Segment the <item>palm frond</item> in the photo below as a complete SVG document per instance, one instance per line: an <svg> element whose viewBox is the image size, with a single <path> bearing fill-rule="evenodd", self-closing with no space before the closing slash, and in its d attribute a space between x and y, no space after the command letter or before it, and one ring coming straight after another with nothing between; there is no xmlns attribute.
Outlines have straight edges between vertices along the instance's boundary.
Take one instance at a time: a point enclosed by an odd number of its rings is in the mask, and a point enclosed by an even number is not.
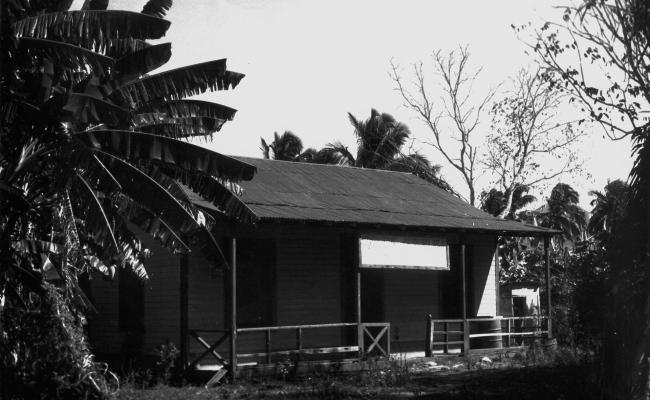
<svg viewBox="0 0 650 400"><path fill-rule="evenodd" d="M141 13L154 16L160 18L164 18L172 5L172 0L149 0L144 6Z"/></svg>
<svg viewBox="0 0 650 400"><path fill-rule="evenodd" d="M81 174L76 173L75 176L82 184L81 186L90 199L90 201L86 208L86 226L92 227L92 233L95 237L95 240L102 244L103 244L108 237L116 252L120 251L113 229L102 204L93 190L89 183L85 180Z"/></svg>
<svg viewBox="0 0 650 400"><path fill-rule="evenodd" d="M186 125L178 123L167 123L161 124L142 125L139 127L140 131L177 139L200 136L202 137L211 135L214 131L209 130L202 126Z"/></svg>
<svg viewBox="0 0 650 400"><path fill-rule="evenodd" d="M109 2L109 0L85 0L81 8L81 10L106 10L108 6Z"/></svg>
<svg viewBox="0 0 650 400"><path fill-rule="evenodd" d="M169 21L139 13L119 10L82 10L48 13L40 14L22 19L16 22L14 26L14 34L18 37L29 37L41 39L48 39L61 41L101 52L113 40L126 38L141 39L159 39L165 34L170 25Z"/></svg>
<svg viewBox="0 0 650 400"><path fill-rule="evenodd" d="M341 158L341 165L348 165L355 166L356 162L355 158L345 145L339 141L335 141L326 145L325 150L329 152L336 153L340 154Z"/></svg>
<svg viewBox="0 0 650 400"><path fill-rule="evenodd" d="M123 87L114 92L111 96L115 101L123 101L134 107L157 100L179 100L183 98L203 93L209 90L226 90L230 88L235 88L245 75L226 70L226 59L213 61L182 67L146 77Z"/></svg>
<svg viewBox="0 0 650 400"><path fill-rule="evenodd" d="M20 39L18 49L27 52L30 56L47 58L60 68L76 70L83 69L90 67L99 76L106 76L109 72L109 68L113 66L114 60L111 58L87 49L67 43L50 40L25 37Z"/></svg>
<svg viewBox="0 0 650 400"><path fill-rule="evenodd" d="M99 50L104 54L114 59L120 59L128 54L142 50L151 46L146 40L130 38L126 38L110 39L105 41Z"/></svg>
<svg viewBox="0 0 650 400"><path fill-rule="evenodd" d="M114 104L103 100L94 96L82 93L74 93L74 92L53 98L48 106L53 107L60 105L63 112L61 115L61 120L87 124L104 124L109 127L127 125L131 119L131 115L129 111Z"/></svg>
<svg viewBox="0 0 650 400"><path fill-rule="evenodd" d="M161 218L157 217L154 213L129 199L123 199L119 208L119 213L130 223L134 224L157 240L163 247L175 254L189 252L190 248L181 238L178 233Z"/></svg>
<svg viewBox="0 0 650 400"><path fill-rule="evenodd" d="M181 232L186 232L200 227L195 217L173 196L162 186L158 182L142 171L129 163L115 156L102 152L100 156L117 180L123 186L123 193L152 212L157 217L162 219L176 231Z"/></svg>
<svg viewBox="0 0 650 400"><path fill-rule="evenodd" d="M158 45L149 46L134 52L128 53L116 61L113 71L114 78L120 87L121 86L132 81L140 76L150 72L168 62L171 56L171 43L163 43Z"/></svg>
<svg viewBox="0 0 650 400"><path fill-rule="evenodd" d="M155 134L167 137L180 138L195 136L206 136L218 131L226 121L207 117L169 118L160 119L160 114L141 114L135 117L135 126L141 131Z"/></svg>
<svg viewBox="0 0 650 400"><path fill-rule="evenodd" d="M198 100L186 100L164 101L159 100L145 104L136 108L136 112L141 113L163 113L173 118L196 117L209 117L229 121L233 119L236 112L235 109L220 104Z"/></svg>
<svg viewBox="0 0 650 400"><path fill-rule="evenodd" d="M207 176L195 176L181 181L201 197L201 198L217 207L222 213L241 222L252 223L259 219L254 213L236 194L236 190L229 189L228 182Z"/></svg>
<svg viewBox="0 0 650 400"><path fill-rule="evenodd" d="M17 251L22 253L35 254L50 253L59 254L63 252L64 246L53 242L40 240L19 240L11 243L13 249Z"/></svg>
<svg viewBox="0 0 650 400"><path fill-rule="evenodd" d="M95 130L78 133L79 139L93 148L111 153L128 160L147 160L164 166L166 173L171 170L173 178L194 173L199 173L235 181L252 179L256 171L256 167L232 158L183 141L140 132L113 130Z"/></svg>
<svg viewBox="0 0 650 400"><path fill-rule="evenodd" d="M65 11L71 7L73 0L31 0L27 3L23 1L22 4L23 7L27 6L29 13L33 15L37 13Z"/></svg>

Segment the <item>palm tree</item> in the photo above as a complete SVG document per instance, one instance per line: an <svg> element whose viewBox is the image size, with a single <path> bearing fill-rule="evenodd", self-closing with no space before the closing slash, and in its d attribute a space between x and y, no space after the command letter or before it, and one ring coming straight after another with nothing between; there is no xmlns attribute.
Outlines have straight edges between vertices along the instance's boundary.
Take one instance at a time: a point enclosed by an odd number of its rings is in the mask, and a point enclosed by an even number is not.
<svg viewBox="0 0 650 400"><path fill-rule="evenodd" d="M554 246L566 247L575 243L583 239L587 223L587 219L586 212L579 205L579 193L569 185L562 183L558 183L552 190L546 204L535 212L533 216L534 220L541 226L559 230L562 232L561 237L554 240Z"/></svg>
<svg viewBox="0 0 650 400"><path fill-rule="evenodd" d="M362 122L348 112L348 117L355 130L354 132L357 140L357 151L355 156L340 142L335 142L328 146L331 150L339 153L349 165L358 167L378 169L385 169L401 155L401 149L410 135L410 131L405 124L397 122L390 114L380 113L373 107L370 118Z"/></svg>
<svg viewBox="0 0 650 400"><path fill-rule="evenodd" d="M410 129L404 124L396 121L390 114L380 113L373 108L370 116L366 121L361 121L348 112L348 117L353 127L357 142L356 156L344 145L339 141L331 143L322 150L325 159L340 164L366 168L390 170L412 173L454 194L458 195L453 189L440 175L441 165L432 165L425 156L416 152L406 155L401 150L410 136Z"/></svg>
<svg viewBox="0 0 650 400"><path fill-rule="evenodd" d="M629 186L621 180L616 180L607 183L603 192L597 191L590 191L589 194L595 198L589 203L593 207L587 228L589 233L605 241L614 228L623 217L627 203L630 190Z"/></svg>
<svg viewBox="0 0 650 400"><path fill-rule="evenodd" d="M281 135L274 131L274 140L269 144L261 137L261 144L260 148L263 152L264 158L268 159L271 158L275 160L290 161L297 161L303 150L303 144L300 138L292 132L287 130Z"/></svg>
<svg viewBox="0 0 650 400"><path fill-rule="evenodd" d="M191 203L186 193L187 186L231 216L248 221L255 218L237 197L236 181L252 179L255 167L188 143L184 139L197 136L209 137L236 113L224 105L185 98L210 90L233 89L245 75L227 70L225 58L148 75L151 71L165 64L171 56L170 43L152 44L147 41L162 38L171 23L162 18L171 5L171 0L149 0L140 13L106 9L108 1L87 0L80 11L69 11L70 1L2 2L0 145L0 291L6 309L35 307L51 297L49 277L58 277L66 308L81 302L77 276L90 269L112 274L117 267L128 267L145 277L144 260L148 253L130 227L136 224L174 252L188 252L187 236L194 236L211 253L221 251L209 230L214 221Z"/></svg>
<svg viewBox="0 0 650 400"><path fill-rule="evenodd" d="M495 216L499 216L504 210L507 204L508 192L505 193L497 189L493 188L488 192L483 192L481 195L481 209ZM536 201L536 197L532 195L528 194L529 188L523 185L517 185L514 190L513 194L512 203L510 209L506 214L505 219L515 219L517 212L526 206Z"/></svg>

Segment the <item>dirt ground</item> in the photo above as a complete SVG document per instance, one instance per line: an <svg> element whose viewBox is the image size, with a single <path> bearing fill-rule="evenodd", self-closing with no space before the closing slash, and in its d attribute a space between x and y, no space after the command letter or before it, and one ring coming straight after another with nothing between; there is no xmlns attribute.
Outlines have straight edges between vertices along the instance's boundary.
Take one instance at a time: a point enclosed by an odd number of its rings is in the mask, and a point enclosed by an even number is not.
<svg viewBox="0 0 650 400"><path fill-rule="evenodd" d="M353 375L315 375L292 381L279 380L228 384L208 389L201 386L172 387L163 385L147 389L140 388L127 384L113 397L117 400L146 399L186 399L190 400L217 399L440 399L444 400L459 399L509 399L528 400L589 399L594 388L587 376L586 368L579 365L509 366L486 365L469 371L464 368L422 368L412 365L396 365Z"/></svg>

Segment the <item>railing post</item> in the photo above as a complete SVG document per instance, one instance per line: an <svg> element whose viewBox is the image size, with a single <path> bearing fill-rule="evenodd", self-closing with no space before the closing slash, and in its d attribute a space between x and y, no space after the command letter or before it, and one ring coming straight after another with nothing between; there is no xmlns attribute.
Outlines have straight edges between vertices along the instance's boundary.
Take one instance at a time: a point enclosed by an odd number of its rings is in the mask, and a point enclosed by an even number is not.
<svg viewBox="0 0 650 400"><path fill-rule="evenodd" d="M550 254L550 239L547 235L544 239L544 253L546 269L546 280L547 302L547 336L550 340L552 337L552 322L551 313L552 309L551 296L551 277Z"/></svg>
<svg viewBox="0 0 650 400"><path fill-rule="evenodd" d="M386 341L386 350L388 354L387 357L390 358L390 323L387 324L387 329L385 333Z"/></svg>
<svg viewBox="0 0 650 400"><path fill-rule="evenodd" d="M462 308L463 330L463 352L467 358L469 357L470 347L470 329L469 324L467 318L467 285L466 262L466 246L464 242L464 236L461 236L461 264L462 290Z"/></svg>
<svg viewBox="0 0 650 400"><path fill-rule="evenodd" d="M232 383L236 381L237 373L237 365L236 342L237 337L236 304L236 294L237 264L236 251L237 249L236 238L232 237L231 240L230 256L231 256L229 280L230 292L230 317L229 315L230 323L230 358L229 363L231 379Z"/></svg>
<svg viewBox="0 0 650 400"><path fill-rule="evenodd" d="M265 331L266 335L265 341L266 347L266 362L267 364L271 364L271 330L269 329Z"/></svg>
<svg viewBox="0 0 650 400"><path fill-rule="evenodd" d="M510 336L511 330L511 319L508 318L507 321L507 331L508 335L507 340L507 346L508 348L511 347L511 334Z"/></svg>
<svg viewBox="0 0 650 400"><path fill-rule="evenodd" d="M450 353L449 352L449 337L448 330L449 330L448 326L448 322L444 322L443 327L445 332L444 339L443 352L446 354Z"/></svg>
<svg viewBox="0 0 650 400"><path fill-rule="evenodd" d="M427 357L431 357L432 355L432 345L434 333L434 328L431 314L427 314L426 329L425 353L426 358Z"/></svg>

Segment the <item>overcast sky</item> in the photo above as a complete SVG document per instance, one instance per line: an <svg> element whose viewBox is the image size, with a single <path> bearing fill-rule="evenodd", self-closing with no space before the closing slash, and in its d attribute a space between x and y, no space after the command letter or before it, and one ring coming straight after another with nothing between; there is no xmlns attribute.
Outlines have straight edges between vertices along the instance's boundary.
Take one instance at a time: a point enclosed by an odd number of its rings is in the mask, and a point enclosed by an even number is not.
<svg viewBox="0 0 650 400"><path fill-rule="evenodd" d="M389 75L391 59L404 67L417 60L428 60L435 49L449 50L467 44L472 52L472 64L484 67L476 93L507 80L520 67L531 63L531 58L525 54L525 47L514 34L509 25L531 22L538 26L541 20L561 17L561 11L550 7L553 2L524 0L480 1L399 1L377 0L362 1L340 0L317 1L295 0L195 0L183 2L177 0L167 17L173 23L164 41L172 41L172 58L164 69L220 58L228 58L228 68L247 75L234 91L205 94L201 98L226 104L239 110L234 121L227 123L207 147L226 154L260 157L260 136L270 139L275 131L291 130L302 138L306 147L320 147L339 139L354 149L353 131L347 119L347 111L362 119L368 118L371 106L392 115L409 126L416 140L415 147L428 155L432 162L442 164L444 177L461 193L467 193L459 176L433 149L421 143L431 137L429 131L409 110L405 109ZM588 189L602 189L608 179L626 178L631 164L629 141L612 142L602 137L602 132L595 128L579 151L585 162L585 168L593 176L567 176L561 179L580 190L582 206L589 207ZM140 9L144 1L112 1L112 8ZM490 180L486 175L479 183L479 188L490 188ZM487 134L489 119L482 126Z"/></svg>

